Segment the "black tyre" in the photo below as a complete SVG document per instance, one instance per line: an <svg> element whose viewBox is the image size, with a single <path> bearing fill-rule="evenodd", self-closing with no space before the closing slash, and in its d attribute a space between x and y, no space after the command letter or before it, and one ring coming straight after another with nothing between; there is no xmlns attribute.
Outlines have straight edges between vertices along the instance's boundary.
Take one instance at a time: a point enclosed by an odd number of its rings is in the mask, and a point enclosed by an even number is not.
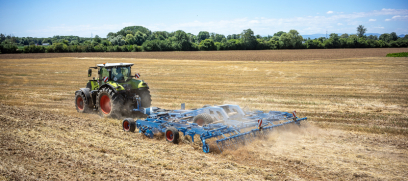
<svg viewBox="0 0 408 181"><path fill-rule="evenodd" d="M166 129L165 134L166 140L169 142L171 142L175 144L178 144L179 140L179 134L178 130L174 127L170 127Z"/></svg>
<svg viewBox="0 0 408 181"><path fill-rule="evenodd" d="M147 89L145 90L143 90L139 91L139 95L141 99L141 107L143 108L147 108L151 106L151 102L152 102L150 91Z"/></svg>
<svg viewBox="0 0 408 181"><path fill-rule="evenodd" d="M201 113L203 114L200 114L194 117L193 122L194 123L199 124L197 125L202 126L208 124L213 123L213 119L210 115L206 113Z"/></svg>
<svg viewBox="0 0 408 181"><path fill-rule="evenodd" d="M79 113L83 113L90 112L91 110L91 109L87 103L86 101L85 94L81 91L77 91L75 95L75 103L76 109Z"/></svg>
<svg viewBox="0 0 408 181"><path fill-rule="evenodd" d="M96 101L96 106L100 115L103 117L106 117L117 118L121 117L121 109L124 104L124 99L122 95L118 94L117 94L112 90L106 87L100 90L97 96Z"/></svg>
<svg viewBox="0 0 408 181"><path fill-rule="evenodd" d="M136 127L136 124L134 120L130 118L127 118L123 120L122 125L124 131L127 132L134 132Z"/></svg>

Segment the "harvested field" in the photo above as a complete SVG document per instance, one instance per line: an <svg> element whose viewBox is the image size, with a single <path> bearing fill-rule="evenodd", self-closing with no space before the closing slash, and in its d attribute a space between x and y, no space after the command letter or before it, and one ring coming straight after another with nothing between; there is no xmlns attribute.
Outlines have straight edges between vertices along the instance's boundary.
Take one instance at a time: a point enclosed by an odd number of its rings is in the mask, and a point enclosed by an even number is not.
<svg viewBox="0 0 408 181"><path fill-rule="evenodd" d="M259 50L251 51L253 50L241 51L202 51L180 52L124 52L74 53L49 53L27 54L0 54L0 59L23 59L27 58L32 59L50 58L63 57L89 57L112 58L124 58L147 59L181 60L198 60L221 61L287 61L310 60L319 60L334 59L353 58L376 57L384 57L389 53L396 53L406 51L407 48L360 48L356 49L320 49L274 50Z"/></svg>
<svg viewBox="0 0 408 181"><path fill-rule="evenodd" d="M314 50L295 50L307 52L303 61L261 61L257 62L237 61L201 61L202 57L167 60L163 58L148 59L123 57L118 54L117 58L108 57L100 58L79 56L75 57L32 58L20 59L18 54L12 59L1 59L0 83L3 89L0 93L0 180L36 179L59 180L63 179L96 180L102 179L117 180L264 180L274 179L282 180L405 180L408 176L408 58L384 57L389 51L381 57L373 56L340 57L340 53L333 53L332 58L311 58ZM308 124L301 128L293 127L286 130L278 130L265 140L260 140L239 149L226 151L221 154L214 152L204 155L199 144L184 141L179 145L168 143L161 136L150 140L137 133L126 133L121 130L120 119L101 119L97 114L78 114L74 106L74 91L85 86L87 79L87 68L96 62L125 62L134 63L133 72L138 71L151 88L154 106L172 109L178 108L185 101L187 109L209 104L231 103L254 109L286 111L296 110L299 116L309 117ZM231 58L242 52L248 52L246 60L254 60L259 51L239 51L230 53ZM396 50L401 53L407 49L363 49L368 50ZM180 56L189 57L192 51ZM180 54L184 52L165 52Z"/></svg>

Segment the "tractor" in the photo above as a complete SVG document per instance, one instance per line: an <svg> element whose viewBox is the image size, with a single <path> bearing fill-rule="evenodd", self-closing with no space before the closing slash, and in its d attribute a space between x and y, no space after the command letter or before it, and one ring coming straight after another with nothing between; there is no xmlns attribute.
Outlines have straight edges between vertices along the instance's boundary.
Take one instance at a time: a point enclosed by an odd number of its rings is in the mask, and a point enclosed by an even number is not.
<svg viewBox="0 0 408 181"><path fill-rule="evenodd" d="M131 73L131 67L135 64L129 63L106 63L102 64L99 64L95 67L89 67L88 72L88 77L92 77L92 69L98 69L98 77L88 81L86 88L82 88L75 92L75 102L76 110L81 113L96 111L103 117L107 117L118 118L122 116L128 116L133 114L131 113L139 114L143 108L151 107L151 97L148 85L142 80L136 80L140 77L140 73L135 73L133 77Z"/></svg>

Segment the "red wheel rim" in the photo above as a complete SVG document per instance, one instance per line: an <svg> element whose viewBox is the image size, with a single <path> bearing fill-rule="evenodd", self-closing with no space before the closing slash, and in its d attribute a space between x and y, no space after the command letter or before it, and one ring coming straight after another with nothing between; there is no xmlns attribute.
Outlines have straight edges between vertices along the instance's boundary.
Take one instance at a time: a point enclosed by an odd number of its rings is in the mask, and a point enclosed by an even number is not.
<svg viewBox="0 0 408 181"><path fill-rule="evenodd" d="M168 141L173 141L174 137L173 139L173 135L172 130L171 132L170 130L166 132L166 137Z"/></svg>
<svg viewBox="0 0 408 181"><path fill-rule="evenodd" d="M128 131L130 129L130 125L128 121L124 121L123 125L123 129L126 131Z"/></svg>
<svg viewBox="0 0 408 181"><path fill-rule="evenodd" d="M100 100L100 107L103 113L105 114L109 114L111 112L111 108L110 99L107 95L103 95Z"/></svg>
<svg viewBox="0 0 408 181"><path fill-rule="evenodd" d="M84 104L83 106L84 103L82 97L79 96L76 101L76 102L78 109L83 110L84 108Z"/></svg>
<svg viewBox="0 0 408 181"><path fill-rule="evenodd" d="M202 119L198 119L197 121L196 119L196 124L200 126L202 126L204 124L204 120Z"/></svg>

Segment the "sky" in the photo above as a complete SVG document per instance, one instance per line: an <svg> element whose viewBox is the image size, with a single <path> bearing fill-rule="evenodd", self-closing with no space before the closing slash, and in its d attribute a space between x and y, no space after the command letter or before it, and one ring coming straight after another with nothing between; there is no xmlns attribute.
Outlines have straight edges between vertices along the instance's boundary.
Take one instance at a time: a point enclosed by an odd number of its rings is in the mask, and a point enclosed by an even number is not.
<svg viewBox="0 0 408 181"><path fill-rule="evenodd" d="M0 0L0 33L22 37L51 37L55 35L71 35L83 37L89 37L97 35L104 38L110 32L116 32L127 26L143 26L153 31L166 31L170 32L180 30L197 35L201 31L207 31L227 35L240 33L245 29L251 28L255 33L263 36L272 35L279 31L287 32L293 28L303 35L334 33L344 33L355 34L358 24L367 27L367 33L387 33L408 34L408 0L363 0L313 1L309 0L273 1L263 1L253 0L249 1L233 0L181 1L147 0L142 1L132 0L127 1L83 0L79 1L41 0L29 1L11 0Z"/></svg>

